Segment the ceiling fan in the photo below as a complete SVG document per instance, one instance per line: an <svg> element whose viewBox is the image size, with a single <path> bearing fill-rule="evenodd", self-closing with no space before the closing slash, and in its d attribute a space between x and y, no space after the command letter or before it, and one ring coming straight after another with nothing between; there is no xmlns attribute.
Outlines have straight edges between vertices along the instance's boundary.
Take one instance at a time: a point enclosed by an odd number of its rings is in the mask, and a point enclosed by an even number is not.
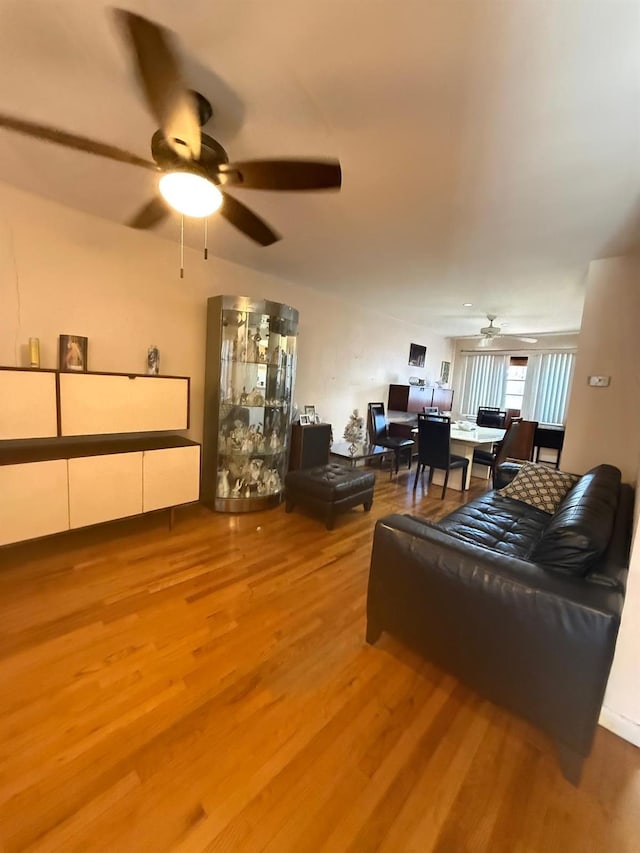
<svg viewBox="0 0 640 853"><path fill-rule="evenodd" d="M153 135L151 143L152 162L117 147L58 129L0 114L0 126L33 137L106 158L160 172L158 187L160 194L143 206L128 224L135 228L151 228L168 215L171 209L188 216L205 217L218 210L224 218L248 237L264 247L282 239L268 224L242 203L224 191L224 187L289 191L339 189L341 185L341 167L336 159L310 160L258 160L230 162L223 145L200 130L213 114L211 106L204 96L188 89L183 80L179 61L171 33L153 22L129 11L115 9L115 16L120 28L132 51L134 64L148 107L160 127Z"/></svg>
<svg viewBox="0 0 640 853"><path fill-rule="evenodd" d="M495 326L493 324L497 317L497 315L491 314L487 314L487 318L489 321L489 325L480 329L480 334L483 335L483 340L481 343L485 344L498 337L506 339L528 343L536 343L538 339L537 338L520 336L504 335L501 332L501 327Z"/></svg>

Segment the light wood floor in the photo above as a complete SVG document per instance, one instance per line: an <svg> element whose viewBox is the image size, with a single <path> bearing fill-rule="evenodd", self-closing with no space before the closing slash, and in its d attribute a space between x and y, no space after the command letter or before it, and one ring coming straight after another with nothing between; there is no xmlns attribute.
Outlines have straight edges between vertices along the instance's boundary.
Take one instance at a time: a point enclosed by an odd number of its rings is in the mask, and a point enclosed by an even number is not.
<svg viewBox="0 0 640 853"><path fill-rule="evenodd" d="M492 705L385 635L375 648L364 644L366 580L375 518L391 511L413 511L435 518L460 503L454 491L445 502L413 493L407 471L394 481L379 473L372 513L356 510L339 517L334 532L301 511L286 516L283 508L241 516L224 516L194 506L177 512L177 526L169 533L164 513L0 550L0 845L2 850L73 851L372 851L554 853L636 853L640 848L640 751L601 729L579 790L571 787L559 773L551 743L531 727Z"/></svg>

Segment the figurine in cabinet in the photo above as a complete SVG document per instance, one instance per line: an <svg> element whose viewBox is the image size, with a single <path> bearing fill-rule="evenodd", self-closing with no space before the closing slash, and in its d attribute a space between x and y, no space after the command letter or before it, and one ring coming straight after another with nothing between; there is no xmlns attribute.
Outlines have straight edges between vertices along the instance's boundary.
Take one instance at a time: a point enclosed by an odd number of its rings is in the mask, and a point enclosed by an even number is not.
<svg viewBox="0 0 640 853"><path fill-rule="evenodd" d="M259 346L261 338L260 331L256 329L255 333L250 337L247 346L247 361L254 362L259 362Z"/></svg>
<svg viewBox="0 0 640 853"><path fill-rule="evenodd" d="M257 485L261 478L261 474L264 460L260 459L252 459L249 466L249 478L251 484Z"/></svg>
<svg viewBox="0 0 640 853"><path fill-rule="evenodd" d="M223 468L218 474L219 479L217 492L219 497L224 498L228 498L230 490L230 486L228 477L229 473L229 469Z"/></svg>
<svg viewBox="0 0 640 853"><path fill-rule="evenodd" d="M265 401L262 393L256 388L254 388L247 397L247 404L253 406L263 406Z"/></svg>

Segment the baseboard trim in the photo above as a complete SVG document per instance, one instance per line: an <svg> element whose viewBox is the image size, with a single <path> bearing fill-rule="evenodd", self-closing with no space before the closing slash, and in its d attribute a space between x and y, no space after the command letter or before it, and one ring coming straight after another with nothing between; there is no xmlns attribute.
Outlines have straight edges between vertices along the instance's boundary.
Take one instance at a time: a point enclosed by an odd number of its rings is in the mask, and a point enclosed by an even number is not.
<svg viewBox="0 0 640 853"><path fill-rule="evenodd" d="M605 706L603 706L599 718L599 724L613 733L636 746L640 748L640 723L625 717L613 711Z"/></svg>

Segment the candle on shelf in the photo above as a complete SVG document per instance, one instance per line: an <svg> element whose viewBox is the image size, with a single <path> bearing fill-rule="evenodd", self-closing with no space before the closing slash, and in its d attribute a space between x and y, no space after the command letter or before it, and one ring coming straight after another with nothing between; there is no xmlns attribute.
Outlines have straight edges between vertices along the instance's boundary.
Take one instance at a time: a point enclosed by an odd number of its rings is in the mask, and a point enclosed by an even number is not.
<svg viewBox="0 0 640 853"><path fill-rule="evenodd" d="M40 355L39 338L33 337L29 339L29 349L30 367L35 368L40 368Z"/></svg>

